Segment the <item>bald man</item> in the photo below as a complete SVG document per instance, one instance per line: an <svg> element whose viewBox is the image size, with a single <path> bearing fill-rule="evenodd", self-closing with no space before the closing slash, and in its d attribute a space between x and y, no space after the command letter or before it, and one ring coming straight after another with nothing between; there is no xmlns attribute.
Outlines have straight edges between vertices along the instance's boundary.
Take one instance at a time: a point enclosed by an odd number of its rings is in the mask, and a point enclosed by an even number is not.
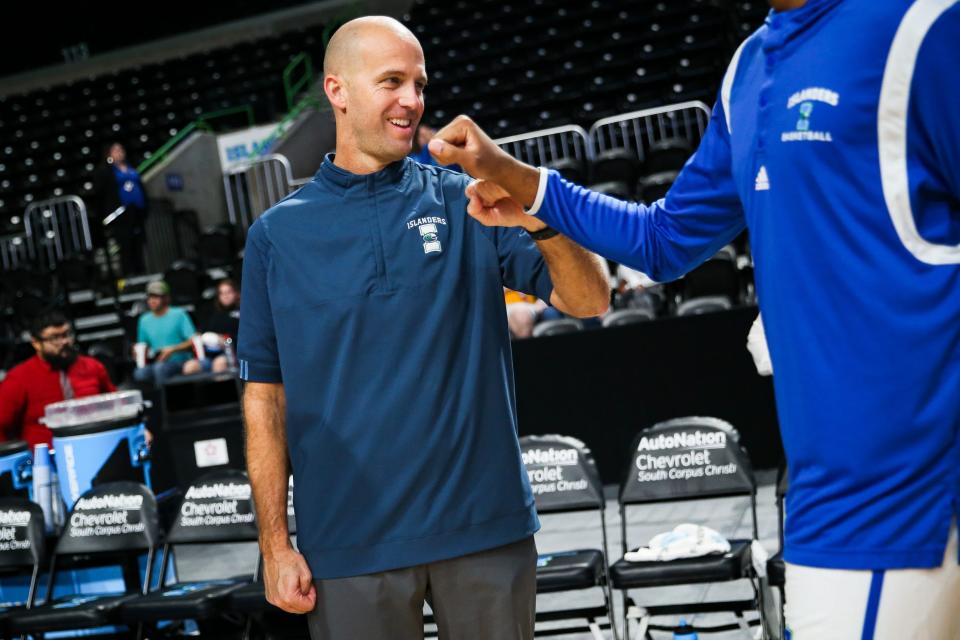
<svg viewBox="0 0 960 640"><path fill-rule="evenodd" d="M249 230L245 256L238 356L244 391L248 467L257 507L267 600L288 612L307 613L313 639L411 640L423 638L423 602L429 601L443 639L516 640L533 638L536 552L532 537L539 525L518 445L511 356L502 287L530 293L577 317L595 316L605 312L610 294L601 261L561 236L546 231L532 215L529 228L487 228L466 214L468 177L446 169L422 165L407 157L423 110L427 77L422 49L413 34L392 18L368 17L348 22L330 39L324 63L324 87L337 121L336 153L328 156L313 180L262 215ZM291 547L286 517L287 476L293 469L298 551Z"/></svg>

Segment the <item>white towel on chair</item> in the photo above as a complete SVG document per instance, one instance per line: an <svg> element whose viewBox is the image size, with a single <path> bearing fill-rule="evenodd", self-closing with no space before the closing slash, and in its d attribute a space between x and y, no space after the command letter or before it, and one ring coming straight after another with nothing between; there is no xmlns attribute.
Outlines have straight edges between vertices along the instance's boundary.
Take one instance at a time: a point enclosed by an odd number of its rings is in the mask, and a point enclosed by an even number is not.
<svg viewBox="0 0 960 640"><path fill-rule="evenodd" d="M716 531L708 527L685 523L677 526L672 531L659 534L653 537L647 547L641 547L625 554L624 559L630 562L670 561L676 559L698 557L713 554L722 554L730 552L731 548L729 541Z"/></svg>

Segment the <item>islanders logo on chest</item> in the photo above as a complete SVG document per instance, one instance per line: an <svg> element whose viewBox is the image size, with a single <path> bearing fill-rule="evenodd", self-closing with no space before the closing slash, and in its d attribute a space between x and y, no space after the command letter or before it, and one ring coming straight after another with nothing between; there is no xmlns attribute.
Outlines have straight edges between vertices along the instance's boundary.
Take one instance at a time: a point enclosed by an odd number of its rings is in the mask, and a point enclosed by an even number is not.
<svg viewBox="0 0 960 640"><path fill-rule="evenodd" d="M442 252L442 245L440 239L439 229L438 225L446 226L447 222L446 218L435 216L427 216L410 219L406 224L406 229L418 229L423 246L423 250L425 254L436 253Z"/></svg>
<svg viewBox="0 0 960 640"><path fill-rule="evenodd" d="M792 94L789 98L787 104L788 111L798 106L795 130L781 132L781 142L833 142L831 132L812 127L812 123L815 106L818 102L832 107L838 106L840 97L837 92L823 87L810 87Z"/></svg>

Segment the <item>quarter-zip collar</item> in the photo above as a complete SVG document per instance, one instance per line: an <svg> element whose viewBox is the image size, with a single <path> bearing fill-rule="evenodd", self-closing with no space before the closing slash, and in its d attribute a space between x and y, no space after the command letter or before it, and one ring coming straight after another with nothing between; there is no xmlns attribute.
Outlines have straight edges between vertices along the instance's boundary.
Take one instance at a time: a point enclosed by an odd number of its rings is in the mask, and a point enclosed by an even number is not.
<svg viewBox="0 0 960 640"><path fill-rule="evenodd" d="M816 25L831 14L844 0L807 0L806 4L800 8L784 11L771 11L766 20L768 32L763 44L764 51L772 51L786 48L807 33Z"/></svg>
<svg viewBox="0 0 960 640"><path fill-rule="evenodd" d="M368 174L356 174L346 170L334 164L335 153L328 153L313 180L325 185L335 192L342 193L355 186L364 186L374 190L389 187L400 187L409 172L410 158L404 158L388 165L380 171Z"/></svg>

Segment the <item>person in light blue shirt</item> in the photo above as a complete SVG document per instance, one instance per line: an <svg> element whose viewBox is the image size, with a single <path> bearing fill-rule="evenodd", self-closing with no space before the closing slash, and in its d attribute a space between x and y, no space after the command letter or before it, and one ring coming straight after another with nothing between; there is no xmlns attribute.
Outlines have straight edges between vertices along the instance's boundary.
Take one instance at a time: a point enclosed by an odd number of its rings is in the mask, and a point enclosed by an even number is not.
<svg viewBox="0 0 960 640"><path fill-rule="evenodd" d="M157 386L162 386L165 381L172 376L185 373L185 369L192 371L200 370L209 372L212 366L208 359L197 360L193 358L193 337L197 332L188 313L182 308L170 306L170 289L165 281L154 281L147 285L147 302L150 310L139 317L137 331L137 342L146 344L148 349L153 355L153 362L146 367L134 369L134 379L140 382L153 382Z"/></svg>
<svg viewBox="0 0 960 640"><path fill-rule="evenodd" d="M527 204L538 220L602 255L647 273L657 282L674 280L709 258L745 229L749 229L758 296L772 359L778 414L789 471L785 529L787 616L797 640L833 638L895 638L954 639L960 636L960 585L956 525L960 504L960 81L960 4L955 0L776 0L765 24L739 47L730 63L704 137L665 198L648 205L620 201L567 182L555 172L526 166L498 150L469 119L457 120L439 133L429 146L441 162L459 161L470 174L495 181L488 199L477 198L471 210L486 224L520 224Z"/></svg>

